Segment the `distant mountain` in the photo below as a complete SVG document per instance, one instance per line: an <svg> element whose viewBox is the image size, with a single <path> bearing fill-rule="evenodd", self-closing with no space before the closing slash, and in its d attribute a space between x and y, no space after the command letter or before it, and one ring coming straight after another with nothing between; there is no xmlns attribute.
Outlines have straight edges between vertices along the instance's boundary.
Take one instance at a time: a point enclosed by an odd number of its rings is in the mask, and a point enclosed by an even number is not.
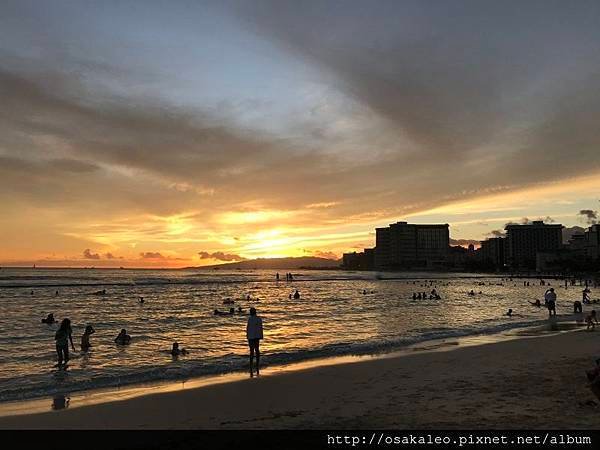
<svg viewBox="0 0 600 450"><path fill-rule="evenodd" d="M266 258L261 258L231 263L227 263L207 266L195 267L198 269L282 269L320 268L338 268L341 264L341 260L333 260L324 258L307 256L307 257Z"/></svg>

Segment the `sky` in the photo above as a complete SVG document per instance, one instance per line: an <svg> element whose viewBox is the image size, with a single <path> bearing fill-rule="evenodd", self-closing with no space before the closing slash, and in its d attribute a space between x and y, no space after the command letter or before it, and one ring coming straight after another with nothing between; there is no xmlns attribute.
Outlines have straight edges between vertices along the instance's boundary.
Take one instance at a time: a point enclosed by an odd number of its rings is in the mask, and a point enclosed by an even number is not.
<svg viewBox="0 0 600 450"><path fill-rule="evenodd" d="M260 257L319 256L331 258L374 245L374 229L403 219L415 223L449 223L452 243L464 245L497 235L506 223L541 219L570 226L587 226L597 221L600 193L600 4L596 1L355 1L167 1L3 0L0 9L0 265L167 267L198 266Z"/></svg>

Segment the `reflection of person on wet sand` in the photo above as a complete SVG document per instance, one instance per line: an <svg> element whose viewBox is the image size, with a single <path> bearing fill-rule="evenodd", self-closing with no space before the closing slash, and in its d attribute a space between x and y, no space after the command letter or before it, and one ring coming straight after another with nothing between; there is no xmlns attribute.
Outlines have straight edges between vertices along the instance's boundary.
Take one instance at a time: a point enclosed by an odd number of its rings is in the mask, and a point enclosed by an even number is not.
<svg viewBox="0 0 600 450"><path fill-rule="evenodd" d="M53 398L52 409L55 410L59 410L67 408L69 404L70 399L68 397L62 396L58 396Z"/></svg>
<svg viewBox="0 0 600 450"><path fill-rule="evenodd" d="M598 322L595 309L594 311L593 309L586 317L585 321L587 325L587 326L586 330L590 330L593 331L595 330L595 325L599 323Z"/></svg>
<svg viewBox="0 0 600 450"><path fill-rule="evenodd" d="M586 370L586 374L587 378L590 383L590 387L592 391L600 401L600 358L596 360L596 366L592 369Z"/></svg>

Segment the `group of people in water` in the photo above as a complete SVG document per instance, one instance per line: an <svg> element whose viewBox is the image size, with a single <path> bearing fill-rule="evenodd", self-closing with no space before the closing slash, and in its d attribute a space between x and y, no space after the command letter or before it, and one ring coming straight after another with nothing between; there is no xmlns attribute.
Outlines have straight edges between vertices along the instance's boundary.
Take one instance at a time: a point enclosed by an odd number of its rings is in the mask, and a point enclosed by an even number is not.
<svg viewBox="0 0 600 450"><path fill-rule="evenodd" d="M293 281L294 279L293 274L291 273L285 273L286 281ZM277 271L276 276L276 281L280 281L280 275Z"/></svg>
<svg viewBox="0 0 600 450"><path fill-rule="evenodd" d="M436 289L435 288L429 293L429 297L426 292L419 292L417 293L413 292L412 296L412 300L427 300L425 299L434 300L440 300L441 298Z"/></svg>
<svg viewBox="0 0 600 450"><path fill-rule="evenodd" d="M214 315L233 315L236 313L236 309L234 307L230 307L228 312L224 311L221 311L217 309L214 310ZM238 306L237 311L238 314L244 314L245 310L240 306Z"/></svg>
<svg viewBox="0 0 600 450"><path fill-rule="evenodd" d="M260 341L263 337L262 319L257 314L256 308L252 307L249 310L249 316L247 324L246 332L250 353L250 375L253 376L254 372L254 367L256 367L256 374L259 375L260 348ZM69 345L72 350L76 352L73 340L71 322L69 318L64 318L60 323L59 327L54 336L58 361L56 365L60 370L66 370L70 359L69 350ZM87 325L81 338L81 342L80 347L82 352L88 352L91 347L90 336L96 332L92 325ZM118 345L123 346L131 344L132 338L123 327L113 341ZM179 342L173 342L171 349L168 353L175 358L181 355L186 355L190 352L184 348L180 348ZM231 307L228 312L222 312L217 309L214 310L214 315L234 315L236 311L242 315L245 311L240 305L237 308ZM49 313L46 317L41 319L42 323L49 325L58 323L53 313ZM228 298L222 302L225 304L233 304L236 302ZM293 295L295 299L301 298L297 289ZM144 304L144 297L138 297L138 303ZM96 292L101 295L106 295L106 290ZM245 299L250 300L249 294ZM256 364L252 361L256 358Z"/></svg>
<svg viewBox="0 0 600 450"><path fill-rule="evenodd" d="M72 334L71 322L69 318L64 318L60 323L59 327L54 336L58 362L56 367L66 369L70 360L69 351L69 343L71 349L75 351ZM81 338L80 347L82 352L88 352L91 347L90 336L96 332L92 325L87 325ZM126 329L122 329L114 340L117 345L130 345L132 338L128 333ZM184 349L180 349L178 343L174 342L170 352L174 357L188 352ZM59 323L55 318L53 313L49 313L46 318L41 319L41 322L49 325Z"/></svg>

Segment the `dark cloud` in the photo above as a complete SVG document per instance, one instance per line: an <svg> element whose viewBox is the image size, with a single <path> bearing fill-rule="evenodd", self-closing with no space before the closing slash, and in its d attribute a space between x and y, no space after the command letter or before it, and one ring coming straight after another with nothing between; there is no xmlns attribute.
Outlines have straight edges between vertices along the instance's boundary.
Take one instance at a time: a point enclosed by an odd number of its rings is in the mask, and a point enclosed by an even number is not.
<svg viewBox="0 0 600 450"><path fill-rule="evenodd" d="M282 66L291 58L308 63L312 83L326 87L331 96L308 106L313 112L337 102L344 106L313 123L298 120L269 133L250 128L225 101L214 109L185 107L176 94L168 101L169 89L154 90L157 77L168 88L168 83L143 56L122 68L123 60L101 46L97 29L85 36L91 60L79 61L70 50L75 43L69 29L47 26L43 8L20 8L17 1L0 17L0 51L0 201L69 210L69 217L90 218L90 222L110 223L114 216L170 215L194 209L206 227L219 233L210 216L255 201L263 208L299 210L306 205L332 205L311 210L311 216L294 215L289 222L339 225L354 217L373 222L470 198L559 181L600 171L600 135L597 128L600 111L598 2L578 2L576 9L563 2L479 2L378 1L376 8L367 1L333 1L274 2L258 0L224 8L246 27L279 46L286 54ZM178 68L183 59L192 60L195 54L184 45L163 62ZM304 86L282 93L277 112L287 109L290 92L310 103ZM122 43L142 53L165 57L143 40ZM21 42L19 36L38 35L39 29L47 31L50 43ZM59 59L40 57L40 48L64 49ZM264 117L267 123L285 120L271 112ZM261 98L249 106L261 115ZM113 31L124 34L125 16ZM53 5L59 23L66 20L59 9ZM227 235L244 233L232 226ZM240 89L244 89L244 76L239 76ZM152 31L160 41L162 29Z"/></svg>
<svg viewBox="0 0 600 450"><path fill-rule="evenodd" d="M139 254L142 259L165 259L167 258L160 253L158 252L143 252Z"/></svg>
<svg viewBox="0 0 600 450"><path fill-rule="evenodd" d="M89 249L85 249L83 253L83 257L86 259L100 260L100 255L96 253L91 253L93 252Z"/></svg>
<svg viewBox="0 0 600 450"><path fill-rule="evenodd" d="M240 16L256 33L280 43L281 47L318 66L331 78L331 85L380 117L388 124L380 132L408 142L393 148L386 165L397 170L397 188L416 186L422 199L431 191L442 202L460 194L447 186L454 180L465 196L481 195L486 189L502 187L507 190L582 174L597 173L600 169L600 136L596 131L600 108L599 64L594 56L600 49L600 34L595 19L600 11L600 4L586 1L574 8L559 2L504 2L500 4L472 1L452 2L380 1L376 7L361 1L327 2L315 1L299 2L258 1L240 8ZM376 167L371 173L375 179L382 175L390 181L384 167ZM452 162L450 172L444 162Z"/></svg>
<svg viewBox="0 0 600 450"><path fill-rule="evenodd" d="M328 259L333 260L337 260L339 259L339 255L329 251L314 251L313 250L312 255L316 257Z"/></svg>
<svg viewBox="0 0 600 450"><path fill-rule="evenodd" d="M215 259L221 261L243 261L247 259L235 254L229 254L222 252L215 252L211 253L203 251L198 253L201 259Z"/></svg>
<svg viewBox="0 0 600 450"><path fill-rule="evenodd" d="M578 214L586 223L590 225L597 224L598 222L598 211L587 209L585 210L580 210Z"/></svg>

